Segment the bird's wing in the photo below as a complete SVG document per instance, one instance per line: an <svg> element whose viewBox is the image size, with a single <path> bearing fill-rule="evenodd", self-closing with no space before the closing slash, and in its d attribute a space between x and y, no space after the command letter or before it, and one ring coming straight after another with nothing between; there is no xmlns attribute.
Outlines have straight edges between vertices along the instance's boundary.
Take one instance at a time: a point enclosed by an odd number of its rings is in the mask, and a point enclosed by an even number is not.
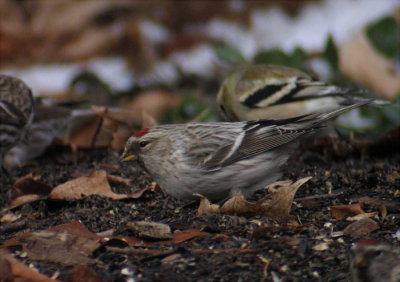
<svg viewBox="0 0 400 282"><path fill-rule="evenodd" d="M182 143L180 147L184 150L183 156L191 163L196 166L201 166L205 167L205 163L214 158L216 153L220 151L225 145L233 143L237 135L242 131L241 129L245 122L236 122L232 123L227 123L209 124L193 123L187 124L185 131L191 142L187 142L188 140L181 140L177 141ZM222 150L220 154L223 154Z"/></svg>
<svg viewBox="0 0 400 282"><path fill-rule="evenodd" d="M188 125L186 132L192 142L182 141L182 148L186 148L183 152L181 157L186 157L188 161L197 166L210 170L217 170L221 168L266 152L291 142L306 134L325 126L325 122L351 110L371 103L374 100L365 100L327 113L307 115L287 119L277 120L260 120L256 121L210 124L196 124Z"/></svg>
<svg viewBox="0 0 400 282"><path fill-rule="evenodd" d="M21 110L16 107L12 104L8 102L4 101L0 101L0 124L5 124L14 125L19 127L23 127L26 123L27 121L24 114L21 111Z"/></svg>
<svg viewBox="0 0 400 282"><path fill-rule="evenodd" d="M297 126L292 127L283 125L283 121L263 120L261 121L253 121L246 124L240 134L229 143L225 145L216 151L215 150L203 164L204 167L211 170L221 168L242 160L247 159L266 152L296 139L303 135L313 131L322 125L312 126ZM305 117L299 117L294 119L286 120L285 121L293 120L293 123Z"/></svg>
<svg viewBox="0 0 400 282"><path fill-rule="evenodd" d="M333 97L333 96L346 97L350 90L327 84L323 82L310 79L308 78L291 76L293 77L286 77L262 83L255 84L252 88L248 88L248 92L243 96L242 105L251 108L260 108L294 102L323 98L328 96Z"/></svg>

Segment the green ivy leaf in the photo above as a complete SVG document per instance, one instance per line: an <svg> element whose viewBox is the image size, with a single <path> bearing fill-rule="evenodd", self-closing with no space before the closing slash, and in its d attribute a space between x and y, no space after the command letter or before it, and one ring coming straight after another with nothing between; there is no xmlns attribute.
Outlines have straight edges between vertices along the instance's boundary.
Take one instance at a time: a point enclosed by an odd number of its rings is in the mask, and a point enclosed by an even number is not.
<svg viewBox="0 0 400 282"><path fill-rule="evenodd" d="M289 66L291 65L290 58L286 53L279 49L272 49L270 50L264 50L259 52L255 55L253 59L254 63L259 64L272 64Z"/></svg>
<svg viewBox="0 0 400 282"><path fill-rule="evenodd" d="M309 70L306 66L307 59L308 59L307 55L303 49L299 47L296 47L292 53L290 57L290 65L291 67L305 71L309 71Z"/></svg>
<svg viewBox="0 0 400 282"><path fill-rule="evenodd" d="M265 64L271 64L287 66L305 71L308 71L306 64L308 58L307 55L303 49L297 46L293 51L293 52L289 54L279 49L265 50L261 51L255 55L253 59L254 63Z"/></svg>
<svg viewBox="0 0 400 282"><path fill-rule="evenodd" d="M385 105L382 110L385 116L393 125L400 126L400 92L397 96L397 100L396 98L391 105Z"/></svg>
<svg viewBox="0 0 400 282"><path fill-rule="evenodd" d="M400 31L400 26L395 20L393 16L386 16L368 25L366 32L368 38L374 48L379 52L391 59L394 59L396 55L398 47L398 42L399 38L397 32Z"/></svg>
<svg viewBox="0 0 400 282"><path fill-rule="evenodd" d="M331 68L332 72L336 72L338 71L338 67L339 57L336 45L333 38L331 34L330 34L327 39L325 45L323 55L324 58L328 63Z"/></svg>
<svg viewBox="0 0 400 282"><path fill-rule="evenodd" d="M217 120L217 113L212 112L209 105L201 95L195 89L189 88L185 88L181 94L181 104L176 108L169 112L162 118L161 123L184 123L196 119L196 121L206 121Z"/></svg>
<svg viewBox="0 0 400 282"><path fill-rule="evenodd" d="M244 63L247 61L246 60L239 50L231 46L226 45L222 44L216 44L218 45L213 45L212 47L215 53L219 59L228 64L233 64L231 65Z"/></svg>

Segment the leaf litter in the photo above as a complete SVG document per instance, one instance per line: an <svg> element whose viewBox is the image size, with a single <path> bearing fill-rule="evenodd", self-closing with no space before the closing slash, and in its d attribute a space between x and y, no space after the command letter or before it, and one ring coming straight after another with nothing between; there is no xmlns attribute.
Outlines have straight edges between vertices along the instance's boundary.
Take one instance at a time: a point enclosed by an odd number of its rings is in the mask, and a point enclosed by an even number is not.
<svg viewBox="0 0 400 282"><path fill-rule="evenodd" d="M114 200L133 199L139 198L152 187L146 187L133 193L125 194L114 193L111 188L110 183L118 184L129 185L130 181L124 178L107 174L105 170L94 170L89 175L79 177L71 180L52 188L48 185L40 181L41 176L34 176L31 174L25 175L17 180L11 190L10 195L11 202L9 206L1 211L0 214L14 208L35 201L47 199L56 200L79 199L93 195L96 195L110 198Z"/></svg>
<svg viewBox="0 0 400 282"><path fill-rule="evenodd" d="M295 182L289 181L280 181L273 183L266 187L270 194L272 199L270 200L266 197L255 202L247 201L241 193L236 193L233 197L229 199L221 206L215 204L211 204L208 199L198 194L196 195L200 197L200 203L196 214L199 216L209 213L236 214L238 215L253 214L263 215L279 222L286 222L292 219L290 212L294 197L297 191L301 186L313 177L305 177Z"/></svg>
<svg viewBox="0 0 400 282"><path fill-rule="evenodd" d="M205 213L196 217L196 206L186 205L172 199L167 202L163 193L146 192L138 199L115 200L96 196L96 194L81 196L73 200L57 200L53 205L49 198L29 203L13 209L15 215L26 214L31 218L17 229L7 229L2 241L4 247L11 250L28 243L23 238L31 231L53 235L55 242L60 242L59 236L66 234L80 244L92 240L103 247L87 252L87 258L98 262L87 267L101 274L109 273L110 256L121 271L134 265L139 274L157 281L161 275L171 274L190 279L196 277L230 278L234 280L240 276L250 279L291 277L295 281L297 276L312 279L315 271L322 277L332 279L349 279L347 251L354 239L369 236L385 241L396 240L386 234L397 231L398 197L391 193L397 186L399 179L387 184L385 175L391 174L398 165L395 156L388 159L391 163L382 164L378 161L361 161L349 153L355 165L366 166L366 170L374 172L379 181L379 188L368 185L370 179L346 168L340 158L335 160L328 157L331 166L329 174L312 168L313 161L304 162L301 167L295 158L285 173L288 178L301 179L306 175L313 175L313 179L304 184L300 190L290 189L280 197L278 192L283 188L276 185L269 189L270 203L276 198L275 206L282 202L283 224L278 217L272 217L273 225L269 217L259 213L248 214L244 216L218 213ZM66 182L65 175L75 174L79 166L73 168L63 163L56 163L51 169L66 171L52 188L74 180L97 183L90 175L94 174L111 185L136 187L140 182L136 175L137 168L128 168L127 172L121 171L118 165L111 165L104 168L107 172L100 173L91 166L81 166L80 177ZM129 222L164 223L171 228L172 239L140 238L127 227ZM32 260L25 251L14 255L27 264L32 263L51 278L55 272L50 270L51 260ZM331 207L347 204L351 205L359 203L364 213L351 212L341 219L332 220ZM315 196L313 200L320 205L304 208L301 201L293 205L294 192L299 199ZM329 193L324 187L328 176L333 188L348 185L337 194L334 189L330 197L317 197ZM104 160L99 159L97 150L89 164L96 162L115 164L108 154L104 154ZM34 173L29 179L47 184L48 176ZM307 264L309 256L320 257L321 263L314 261L315 266L311 267ZM44 215L32 217L32 213L42 207L44 202L46 206ZM297 216L302 224L290 225L291 215ZM260 254L269 263L267 269L263 272L264 263L260 266ZM68 277L69 270L63 270L59 275L63 280ZM381 207L387 208L387 215L384 221L381 215ZM158 186L148 181L140 188ZM44 237L29 237L34 242L41 242ZM84 225L80 223L69 224L74 219L84 220ZM343 185L342 179L346 176L352 180ZM261 191L261 200L267 200L266 192ZM233 209L238 206L238 197L232 203ZM56 226L55 221L62 225L58 228L46 228L50 226ZM331 225L329 233L325 227L330 221ZM326 155L314 151L321 159ZM165 257L170 257L164 264L160 261ZM340 270L339 274L334 274L331 269ZM376 222L376 211L381 221ZM348 217L354 217L355 221L349 222ZM125 277L113 272L114 277ZM256 203L260 200L247 200L251 203ZM39 223L47 219L46 226ZM11 224L22 222L19 218ZM229 266L241 265L230 270ZM330 260L336 256L339 260ZM368 195L372 198L361 198Z"/></svg>

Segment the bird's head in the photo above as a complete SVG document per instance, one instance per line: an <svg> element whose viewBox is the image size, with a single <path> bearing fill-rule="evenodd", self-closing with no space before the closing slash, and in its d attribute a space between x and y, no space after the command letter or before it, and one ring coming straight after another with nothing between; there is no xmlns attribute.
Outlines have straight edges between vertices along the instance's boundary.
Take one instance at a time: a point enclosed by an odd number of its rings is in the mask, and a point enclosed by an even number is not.
<svg viewBox="0 0 400 282"><path fill-rule="evenodd" d="M221 113L226 120L235 120L237 119L235 115L233 110L235 101L235 89L237 81L237 79L236 75L231 75L226 78L223 82L221 86L217 95L217 103L221 112Z"/></svg>
<svg viewBox="0 0 400 282"><path fill-rule="evenodd" d="M123 162L134 160L138 158L141 155L150 149L151 145L152 138L148 135L149 131L149 128L145 128L137 132L127 140L124 151L120 158Z"/></svg>

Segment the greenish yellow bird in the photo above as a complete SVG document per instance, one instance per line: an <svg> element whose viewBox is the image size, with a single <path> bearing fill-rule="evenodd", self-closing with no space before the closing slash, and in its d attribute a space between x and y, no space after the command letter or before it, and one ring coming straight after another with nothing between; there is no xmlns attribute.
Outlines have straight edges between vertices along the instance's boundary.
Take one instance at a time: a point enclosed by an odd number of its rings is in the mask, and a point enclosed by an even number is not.
<svg viewBox="0 0 400 282"><path fill-rule="evenodd" d="M321 81L313 80L311 76L299 70L283 66L258 64L243 67L230 75L223 81L217 96L217 102L220 108L227 120L235 121L242 120L273 119L282 119L317 113L326 113L342 107L354 104L368 99L354 96L352 90L331 85ZM384 101L374 100L371 104L387 104Z"/></svg>

